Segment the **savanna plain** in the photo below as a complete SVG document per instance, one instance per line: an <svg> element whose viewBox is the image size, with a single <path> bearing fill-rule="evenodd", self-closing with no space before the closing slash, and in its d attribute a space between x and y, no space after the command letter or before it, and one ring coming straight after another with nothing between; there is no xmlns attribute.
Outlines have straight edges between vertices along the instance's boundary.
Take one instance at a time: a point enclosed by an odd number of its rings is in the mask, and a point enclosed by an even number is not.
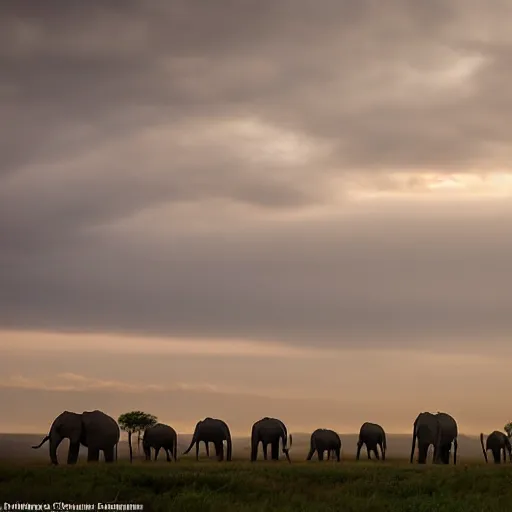
<svg viewBox="0 0 512 512"><path fill-rule="evenodd" d="M49 466L48 453L29 449L40 436L0 434L0 503L26 502L33 503L137 503L152 511L377 511L512 511L512 464L484 464L477 437L459 436L459 459L456 466L423 465L409 464L410 437L405 435L390 435L386 462L368 461L363 450L361 461L354 461L356 435L345 435L342 462L324 461L305 462L308 445L308 434L296 434L291 454L292 465L285 461L252 463L248 461L249 439L234 439L234 460L218 463L214 458L207 459L204 452L197 463L194 456L182 456L177 463L162 460L146 462L136 448L133 465L128 462L126 442L120 444L118 462L111 465L85 463L85 453L81 452L79 463L71 468L65 465L66 443L58 449L62 464L56 467ZM178 443L181 454L191 437L183 435Z"/></svg>

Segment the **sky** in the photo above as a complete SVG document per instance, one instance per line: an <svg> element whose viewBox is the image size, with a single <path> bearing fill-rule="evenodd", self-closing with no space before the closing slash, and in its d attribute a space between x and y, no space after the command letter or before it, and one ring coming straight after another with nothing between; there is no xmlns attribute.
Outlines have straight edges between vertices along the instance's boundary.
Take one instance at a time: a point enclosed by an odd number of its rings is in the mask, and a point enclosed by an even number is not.
<svg viewBox="0 0 512 512"><path fill-rule="evenodd" d="M446 411L454 416L462 433L492 432L512 419L504 405L509 387L512 323L512 236L512 132L511 3L507 0L215 0L93 0L1 1L0 7L0 385L0 432L44 433L59 412L101 409L115 417L133 408L147 411L182 432L191 432L197 420L210 416L225 419L235 435L248 435L253 422L264 416L280 417L292 432L309 432L320 427L355 433L364 421L380 423L388 432L409 433L419 411Z"/></svg>

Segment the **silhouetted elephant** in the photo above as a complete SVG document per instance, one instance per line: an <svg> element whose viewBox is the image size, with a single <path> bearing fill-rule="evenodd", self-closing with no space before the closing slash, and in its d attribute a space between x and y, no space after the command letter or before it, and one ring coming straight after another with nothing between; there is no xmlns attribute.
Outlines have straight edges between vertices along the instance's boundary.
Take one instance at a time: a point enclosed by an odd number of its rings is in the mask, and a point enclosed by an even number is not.
<svg viewBox="0 0 512 512"><path fill-rule="evenodd" d="M480 440L486 464L488 462L487 451L491 450L493 455L494 463L499 465L501 462L501 453L503 453L503 462L506 462L506 454L508 450L510 463L512 460L512 449L511 442L507 435L499 431L494 431L486 438L485 448L483 443L484 434L480 433Z"/></svg>
<svg viewBox="0 0 512 512"><path fill-rule="evenodd" d="M380 459L378 449L379 446L382 454L382 460L385 461L385 455L387 447L386 440L386 435L384 430L380 425L372 423L366 422L360 427L359 439L357 443L357 449L356 460L360 459L360 453L363 443L366 447L368 459L371 459L371 452L372 450L375 454L378 461Z"/></svg>
<svg viewBox="0 0 512 512"><path fill-rule="evenodd" d="M155 457L154 459L156 462L160 449L164 448L168 462L171 462L171 456L177 462L177 432L171 427L162 423L158 423L153 426L146 428L144 434L142 442L146 460L151 460L151 448L155 449Z"/></svg>
<svg viewBox="0 0 512 512"><path fill-rule="evenodd" d="M114 451L117 460L117 447L120 437L120 430L115 419L98 410L90 412L86 411L81 414L65 411L55 419L51 426L49 434L38 445L31 448L36 449L40 448L45 442L49 440L50 457L52 464L58 465L57 448L64 439L69 439L69 446L67 464L75 464L78 459L80 444L88 448L88 461L99 461L99 452L103 450L105 462L110 463L114 461Z"/></svg>
<svg viewBox="0 0 512 512"><path fill-rule="evenodd" d="M268 460L267 449L268 445L271 444L271 456L272 460L279 460L279 443L282 439L282 450L290 464L289 450L292 444L292 435L288 435L287 429L283 422L278 419L266 417L256 422L255 422L252 428L251 439L251 461L256 461L259 443L262 442L264 459ZM288 444L288 437L289 439L289 447Z"/></svg>
<svg viewBox="0 0 512 512"><path fill-rule="evenodd" d="M184 453L184 455L188 454L194 444L196 444L196 461L199 457L199 443L203 442L207 443L212 442L215 447L216 455L219 461L224 460L224 450L223 441L226 441L227 449L226 461L232 461L232 441L230 431L228 425L222 420L208 417L197 423L195 429L191 443L189 447Z"/></svg>
<svg viewBox="0 0 512 512"><path fill-rule="evenodd" d="M436 463L449 464L451 448L452 442L454 447L454 455L453 460L456 465L458 442L457 443L458 430L457 423L453 417L448 414L439 412L436 415L428 412L421 412L414 422L411 454L410 461L412 464L415 450L416 438L418 441L418 463L422 465L426 463L428 449L430 445L434 445L433 462Z"/></svg>
<svg viewBox="0 0 512 512"><path fill-rule="evenodd" d="M324 451L328 451L328 461L331 457L331 452L333 452L338 462L340 462L341 454L341 440L338 434L332 430L326 429L317 429L312 433L310 441L310 450L306 460L310 461L316 451L320 461L324 460Z"/></svg>

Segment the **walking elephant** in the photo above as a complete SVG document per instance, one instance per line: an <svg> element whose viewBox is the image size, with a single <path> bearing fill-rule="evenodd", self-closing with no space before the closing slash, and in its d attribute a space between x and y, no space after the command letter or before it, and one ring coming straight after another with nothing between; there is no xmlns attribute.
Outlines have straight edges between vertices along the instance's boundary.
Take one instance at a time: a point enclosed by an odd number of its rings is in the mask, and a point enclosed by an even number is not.
<svg viewBox="0 0 512 512"><path fill-rule="evenodd" d="M224 458L224 447L223 442L226 441L227 451L226 458L227 462L232 460L232 441L230 431L228 425L222 420L208 417L203 420L199 421L196 425L192 440L189 447L184 453L184 455L188 454L195 443L196 447L196 460L199 460L199 443L204 441L207 447L208 447L207 443L212 442L215 448L217 458L221 462Z"/></svg>
<svg viewBox="0 0 512 512"><path fill-rule="evenodd" d="M377 460L380 460L378 449L380 447L383 462L384 461L387 447L385 430L378 424L366 422L361 426L357 446L356 460L360 460L360 454L363 443L366 447L367 455L369 460L371 460L371 452L374 452Z"/></svg>
<svg viewBox="0 0 512 512"><path fill-rule="evenodd" d="M436 463L449 464L452 442L454 449L453 461L456 465L458 444L457 438L458 434L458 429L457 424L454 418L448 414L440 412L434 414L427 412L421 412L414 422L411 454L410 459L410 463L412 463L417 439L418 443L418 463L422 465L426 463L428 449L430 445L434 445L433 462Z"/></svg>
<svg viewBox="0 0 512 512"><path fill-rule="evenodd" d="M310 449L306 461L310 461L316 451L317 452L318 460L321 461L324 459L324 452L328 451L328 457L329 461L333 451L338 463L341 459L341 447L342 445L341 440L338 434L332 430L326 429L317 429L312 433L310 441Z"/></svg>
<svg viewBox="0 0 512 512"><path fill-rule="evenodd" d="M53 422L48 435L43 439L39 445L31 447L38 450L45 442L49 441L50 458L53 465L58 465L57 448L64 439L69 439L69 446L67 464L76 464L79 454L80 444L88 448L88 462L99 460L99 452L103 451L105 462L110 463L114 461L114 451L117 460L117 447L120 437L120 430L116 420L99 410L84 412L80 414L64 410Z"/></svg>
<svg viewBox="0 0 512 512"><path fill-rule="evenodd" d="M279 460L279 442L282 441L282 450L290 464L289 450L292 445L292 434L288 435L287 429L283 422L278 419L266 417L254 423L251 434L251 461L256 462L259 443L262 442L264 459L268 460L267 448L270 443L271 447L271 456L272 460ZM288 445L289 438L289 447Z"/></svg>
<svg viewBox="0 0 512 512"><path fill-rule="evenodd" d="M501 455L503 452L503 462L506 463L506 454L508 450L510 463L512 460L512 449L511 442L508 436L502 432L498 431L494 431L486 438L485 448L483 439L485 434L480 433L480 440L486 464L488 462L487 451L491 450L495 464L501 464Z"/></svg>
<svg viewBox="0 0 512 512"><path fill-rule="evenodd" d="M155 457L154 459L156 462L160 449L164 448L168 462L170 462L172 457L176 463L177 459L177 432L171 427L162 423L158 423L153 426L146 428L144 434L142 442L146 460L151 460L151 448L155 449Z"/></svg>

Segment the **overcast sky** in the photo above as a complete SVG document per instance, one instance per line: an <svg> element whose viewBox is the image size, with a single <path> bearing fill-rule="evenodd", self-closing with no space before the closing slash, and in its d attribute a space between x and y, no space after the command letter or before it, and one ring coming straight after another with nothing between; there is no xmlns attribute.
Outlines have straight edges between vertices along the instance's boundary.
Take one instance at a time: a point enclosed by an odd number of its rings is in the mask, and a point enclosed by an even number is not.
<svg viewBox="0 0 512 512"><path fill-rule="evenodd" d="M354 433L365 420L381 423L388 432L409 432L418 412L443 410L454 415L462 433L490 432L511 419L503 407L512 353L512 168L512 58L512 4L507 0L148 0L48 0L0 2L0 402L11 414L0 414L0 432L43 432L60 411L101 409L115 416L129 409L144 409L186 433L205 415L224 418L236 433L249 434L252 423L266 415L280 417L293 432L325 427Z"/></svg>

